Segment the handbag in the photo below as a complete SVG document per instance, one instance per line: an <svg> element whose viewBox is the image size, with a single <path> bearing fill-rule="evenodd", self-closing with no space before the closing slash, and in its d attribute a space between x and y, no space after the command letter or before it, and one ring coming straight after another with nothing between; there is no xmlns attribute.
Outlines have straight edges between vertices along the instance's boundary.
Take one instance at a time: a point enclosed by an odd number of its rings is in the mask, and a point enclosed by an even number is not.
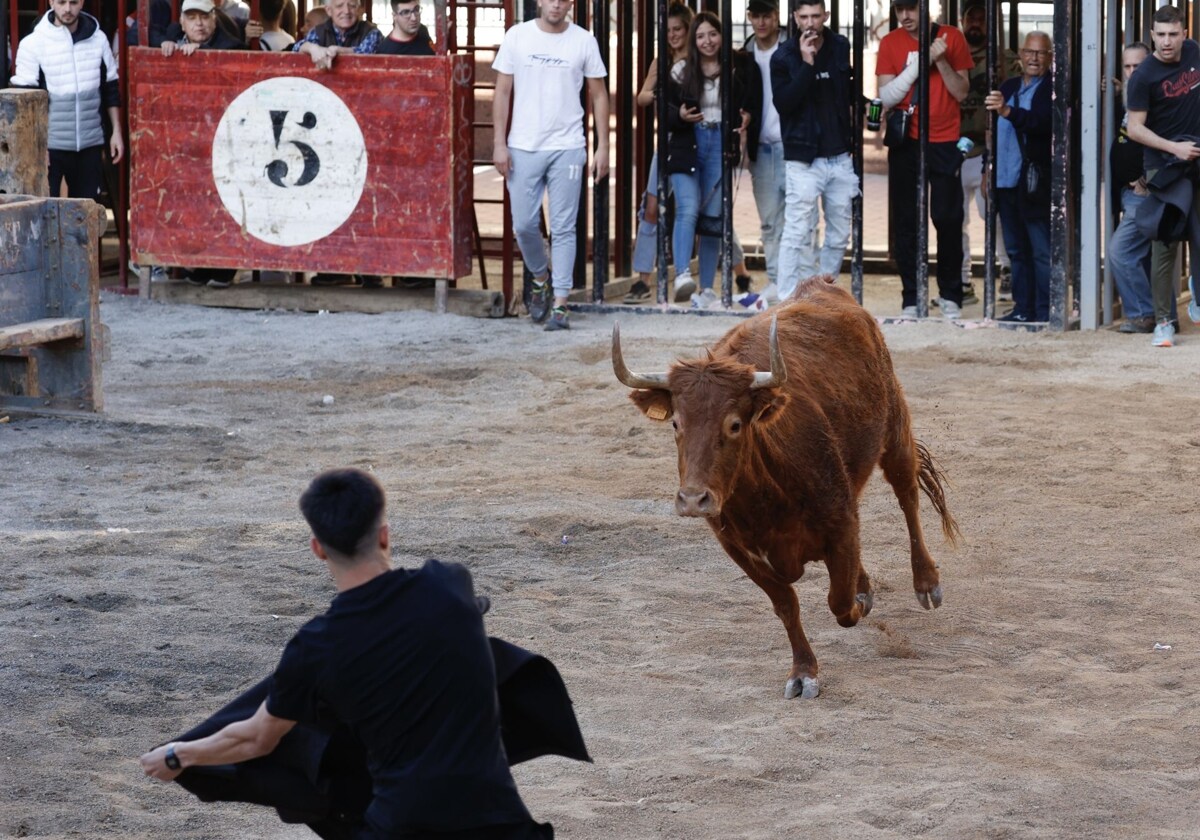
<svg viewBox="0 0 1200 840"><path fill-rule="evenodd" d="M722 237L723 231L722 218L719 216L713 216L700 214L697 219L696 231L700 236L704 236L718 238Z"/></svg>
<svg viewBox="0 0 1200 840"><path fill-rule="evenodd" d="M1043 181L1043 177L1038 164L1030 159L1026 152L1025 137L1020 131L1016 134L1024 165L1024 184L1026 197L1036 196Z"/></svg>
<svg viewBox="0 0 1200 840"><path fill-rule="evenodd" d="M884 146L890 148L897 148L903 145L908 138L908 127L914 108L910 106L907 110L891 109L886 118L886 127L883 142Z"/></svg>

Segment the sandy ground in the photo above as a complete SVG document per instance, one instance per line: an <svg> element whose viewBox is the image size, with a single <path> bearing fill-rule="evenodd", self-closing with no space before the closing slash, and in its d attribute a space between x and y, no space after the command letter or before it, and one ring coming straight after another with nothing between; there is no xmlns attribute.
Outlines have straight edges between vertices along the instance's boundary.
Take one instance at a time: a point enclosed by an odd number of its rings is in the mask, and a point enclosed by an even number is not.
<svg viewBox="0 0 1200 840"><path fill-rule="evenodd" d="M822 665L823 693L816 701L782 700L789 648L766 598L724 555L703 523L674 517L675 457L670 431L640 416L610 372L610 315L575 315L570 334L545 334L524 320L486 321L418 313L366 316L206 310L106 298L101 311L112 332L104 417L91 421L15 417L0 429L0 709L0 836L54 838L296 838L308 835L248 806L201 806L182 790L143 779L135 758L143 749L192 725L271 669L288 636L332 597L323 569L309 554L295 499L316 470L345 464L373 469L390 491L399 563L433 556L466 562L493 603L489 631L552 657L568 682L595 765L543 758L515 771L529 808L566 838L1065 838L1196 837L1200 823L1200 751L1196 487L1200 474L1196 395L1200 334L1190 329L1171 351L1116 333L1032 335L924 324L884 328L919 430L952 479L949 501L967 537L958 551L933 543L947 597L942 610L922 612L912 594L903 520L886 484L877 475L862 500L864 562L878 586L873 614L853 630L839 628L825 606L826 574L817 567L798 584L806 629ZM629 364L647 370L699 351L731 325L729 319L622 315Z"/></svg>

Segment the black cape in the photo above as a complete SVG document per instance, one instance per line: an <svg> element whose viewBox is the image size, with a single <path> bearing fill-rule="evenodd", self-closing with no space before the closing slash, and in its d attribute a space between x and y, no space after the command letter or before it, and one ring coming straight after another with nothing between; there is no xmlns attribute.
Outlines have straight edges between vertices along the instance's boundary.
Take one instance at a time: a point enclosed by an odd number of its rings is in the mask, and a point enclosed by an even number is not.
<svg viewBox="0 0 1200 840"><path fill-rule="evenodd" d="M362 828L362 817L371 799L372 784L363 747L348 729L331 720L323 725L296 724L268 756L236 764L188 768L174 780L203 801L246 802L275 808L284 822L305 823L325 840L347 840ZM495 666L501 717L501 735L510 766L541 756L553 754L590 762L567 690L555 666L545 658L494 637L489 637ZM211 717L174 740L188 741L206 737L231 723L251 717L270 692L271 676L249 689Z"/></svg>

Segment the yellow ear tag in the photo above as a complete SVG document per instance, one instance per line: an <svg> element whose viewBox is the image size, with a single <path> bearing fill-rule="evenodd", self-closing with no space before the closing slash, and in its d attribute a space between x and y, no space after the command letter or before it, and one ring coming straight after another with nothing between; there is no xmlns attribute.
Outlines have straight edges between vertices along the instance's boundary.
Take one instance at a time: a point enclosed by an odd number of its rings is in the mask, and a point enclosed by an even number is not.
<svg viewBox="0 0 1200 840"><path fill-rule="evenodd" d="M656 405L649 408L646 413L649 418L653 420L660 421L667 419L667 411L663 406Z"/></svg>

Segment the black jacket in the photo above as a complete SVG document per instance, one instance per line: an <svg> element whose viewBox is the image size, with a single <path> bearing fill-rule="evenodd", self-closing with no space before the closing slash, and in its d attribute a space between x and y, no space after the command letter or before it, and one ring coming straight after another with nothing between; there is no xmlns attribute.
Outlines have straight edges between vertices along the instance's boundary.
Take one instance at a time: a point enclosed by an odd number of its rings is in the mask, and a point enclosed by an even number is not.
<svg viewBox="0 0 1200 840"><path fill-rule="evenodd" d="M698 153L694 125L681 119L679 113L683 96L682 87L673 79L669 79L667 86L667 124L669 135L666 169L668 173L679 173L694 174L698 163ZM741 125L740 110L750 110L747 106L750 85L747 80L747 63L754 65L753 60L748 58L744 52L736 51L733 56L732 114L726 116L730 131L729 148L736 164L736 157L740 152L740 135L734 130ZM758 88L761 92L761 79Z"/></svg>
<svg viewBox="0 0 1200 840"><path fill-rule="evenodd" d="M824 62L827 53L829 79L821 78L816 66L804 62L799 49L799 35L783 41L771 60L771 73L773 102L780 116L785 160L810 163L817 157L821 128L817 110L832 108L847 151L852 150L851 109L854 98L854 77L850 59L851 47L847 38L825 27L823 31L823 43L817 59Z"/></svg>
<svg viewBox="0 0 1200 840"><path fill-rule="evenodd" d="M1030 109L1012 107L1007 118L1022 139L1023 147L1022 173L1017 186L1022 201L1025 214L1031 218L1049 218L1051 191L1051 147L1053 119L1051 79L1047 76L1038 86L1034 93ZM1000 88L1006 102L1015 96L1023 83L1022 76L1004 80ZM1037 191L1031 195L1026 188L1029 166L1037 166L1039 174Z"/></svg>

